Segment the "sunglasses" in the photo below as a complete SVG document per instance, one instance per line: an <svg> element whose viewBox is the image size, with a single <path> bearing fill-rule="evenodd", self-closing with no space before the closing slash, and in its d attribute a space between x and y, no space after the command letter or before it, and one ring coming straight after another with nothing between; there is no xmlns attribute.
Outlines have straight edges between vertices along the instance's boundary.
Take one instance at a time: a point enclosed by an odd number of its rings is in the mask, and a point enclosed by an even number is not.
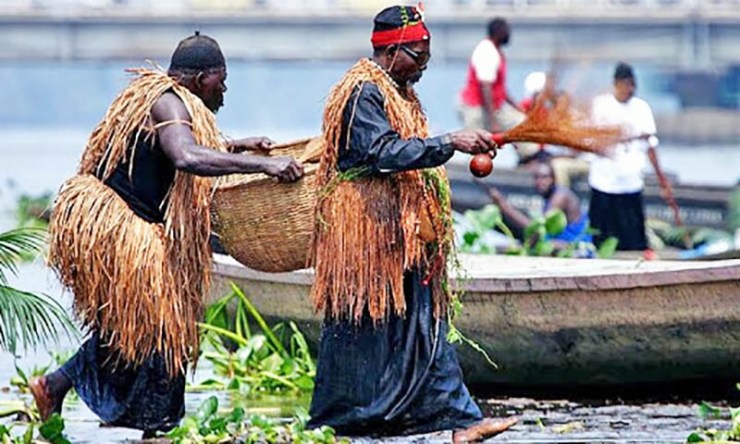
<svg viewBox="0 0 740 444"><path fill-rule="evenodd" d="M409 56L419 67L424 67L429 61L432 55L428 52L417 52L404 45L400 45L399 48Z"/></svg>

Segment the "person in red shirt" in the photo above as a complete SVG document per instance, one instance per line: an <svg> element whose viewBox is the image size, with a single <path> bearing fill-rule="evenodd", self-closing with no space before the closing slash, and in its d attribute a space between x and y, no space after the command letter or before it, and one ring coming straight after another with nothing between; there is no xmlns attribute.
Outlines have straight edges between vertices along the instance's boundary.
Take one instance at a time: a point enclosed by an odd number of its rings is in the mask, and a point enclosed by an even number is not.
<svg viewBox="0 0 740 444"><path fill-rule="evenodd" d="M506 87L507 67L507 60L501 48L509 43L511 36L511 28L504 18L498 17L491 20L488 25L488 36L477 45L471 57L468 69L466 83L460 95L460 103L459 112L463 125L468 129L485 129L494 132L499 132L507 130L521 123L525 119L525 114L517 103L509 94ZM536 144L519 143L517 147L520 156L524 158L529 157L540 149Z"/></svg>

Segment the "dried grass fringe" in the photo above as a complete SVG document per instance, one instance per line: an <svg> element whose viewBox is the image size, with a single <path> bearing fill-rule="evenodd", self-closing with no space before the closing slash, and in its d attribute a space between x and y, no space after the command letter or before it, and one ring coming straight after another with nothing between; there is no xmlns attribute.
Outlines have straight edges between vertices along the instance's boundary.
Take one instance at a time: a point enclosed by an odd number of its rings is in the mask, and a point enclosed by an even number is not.
<svg viewBox="0 0 740 444"><path fill-rule="evenodd" d="M312 241L311 264L317 272L311 293L316 309L336 318L350 318L358 323L366 309L373 321L383 320L392 312L402 316L406 309L403 282L404 270L418 269L422 273L431 271L435 262L443 261L432 281L435 317L445 315L449 296L440 283L446 279L446 255L452 247L451 226L444 221L450 216L451 209L440 204L438 190L423 177L425 173L439 175L441 181L447 184L444 168L423 171L412 171L382 176L366 176L343 181L337 166L343 111L355 88L369 82L375 84L384 96L385 110L391 125L405 140L414 137L427 138L429 133L426 118L416 94L409 88L405 98L383 70L366 58L350 69L330 93L324 113L323 136L326 148L322 156L319 172L320 197L317 206L316 225ZM420 218L429 218L434 228L437 248L432 248L419 237Z"/></svg>
<svg viewBox="0 0 740 444"><path fill-rule="evenodd" d="M532 142L566 146L579 151L588 152L603 153L615 144L621 142L626 136L621 128L617 126L610 126L596 125L591 120L587 111L573 106L567 96L563 95L556 100L553 106L548 108L547 102L551 99L545 95L540 95L529 112L525 121L504 133L503 137L506 142Z"/></svg>
<svg viewBox="0 0 740 444"><path fill-rule="evenodd" d="M156 137L149 119L152 106L164 92L171 90L183 101L191 117L195 143L224 151L225 147L216 126L215 117L199 98L161 71L139 69L131 71L138 75L114 101L88 141L77 175L64 184L57 199L50 223L49 264L55 269L64 285L74 291L76 311L86 327L99 330L125 362L139 364L156 352L163 356L169 373L173 376L184 370L189 360L198 358L199 339L196 324L203 312L203 298L209 289L211 252L209 245L211 180L178 171L168 195L164 224L151 224L140 219L113 190L103 184L120 162L134 158L127 159L129 143L134 147L140 137Z"/></svg>

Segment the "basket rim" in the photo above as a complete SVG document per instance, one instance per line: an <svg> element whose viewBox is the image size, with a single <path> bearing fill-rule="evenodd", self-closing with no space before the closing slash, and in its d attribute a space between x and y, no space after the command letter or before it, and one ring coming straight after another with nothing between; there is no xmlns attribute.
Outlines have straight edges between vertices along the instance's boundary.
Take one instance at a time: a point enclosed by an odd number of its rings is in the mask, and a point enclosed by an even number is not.
<svg viewBox="0 0 740 444"><path fill-rule="evenodd" d="M227 190L249 184L260 184L269 181L276 181L276 179L263 173L253 173L251 174L236 174L228 175L216 180L213 186L214 191ZM319 168L319 164L313 163L304 164L304 175L297 181L292 183L292 184L297 184L307 177L316 174ZM237 179L233 176L242 176ZM285 185L290 185L291 183L287 183ZM233 180L228 180L230 178Z"/></svg>

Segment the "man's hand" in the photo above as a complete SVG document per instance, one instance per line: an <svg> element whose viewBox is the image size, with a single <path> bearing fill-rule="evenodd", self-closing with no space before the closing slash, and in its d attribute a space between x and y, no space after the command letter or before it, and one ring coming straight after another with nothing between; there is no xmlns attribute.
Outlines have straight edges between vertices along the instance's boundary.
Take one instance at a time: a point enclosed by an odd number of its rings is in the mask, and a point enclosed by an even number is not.
<svg viewBox="0 0 740 444"><path fill-rule="evenodd" d="M470 154L477 154L481 153L492 152L492 156L495 158L497 146L493 140L490 132L483 130L462 130L451 134L450 134L454 148L458 151Z"/></svg>
<svg viewBox="0 0 740 444"><path fill-rule="evenodd" d="M229 142L229 148L231 152L238 153L246 151L254 151L269 152L275 144L273 140L267 137L250 137L236 140Z"/></svg>
<svg viewBox="0 0 740 444"><path fill-rule="evenodd" d="M303 165L291 157L276 157L272 158L265 158L264 173L270 176L275 177L281 182L294 182L303 176L304 171Z"/></svg>

